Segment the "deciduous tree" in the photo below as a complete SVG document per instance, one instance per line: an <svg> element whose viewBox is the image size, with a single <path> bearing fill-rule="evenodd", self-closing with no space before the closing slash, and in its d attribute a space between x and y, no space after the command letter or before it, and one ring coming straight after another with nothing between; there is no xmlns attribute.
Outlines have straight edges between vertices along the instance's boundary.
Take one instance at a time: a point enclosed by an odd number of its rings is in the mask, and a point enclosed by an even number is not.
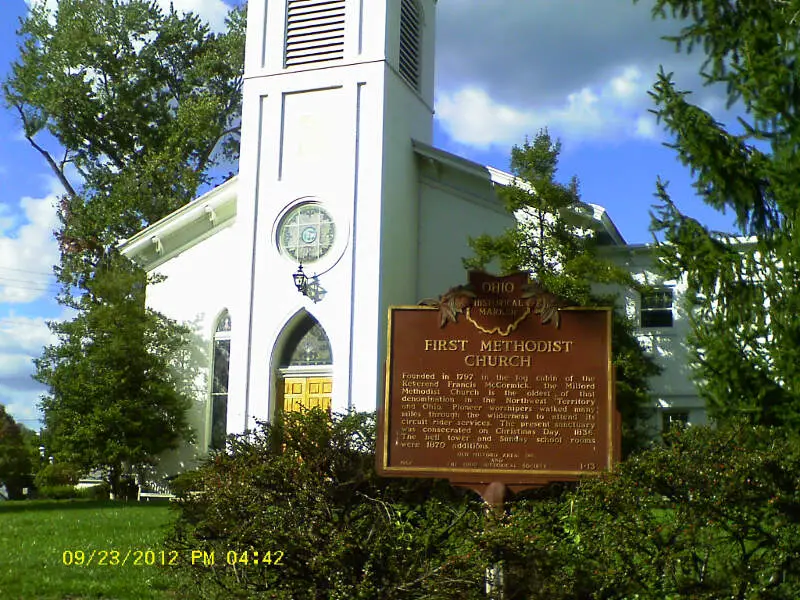
<svg viewBox="0 0 800 600"><path fill-rule="evenodd" d="M227 31L216 35L193 13L163 12L153 0L60 0L52 11L43 3L34 3L20 27L19 57L3 87L6 104L18 114L24 135L62 183L65 191L58 208L61 258L56 271L63 288L58 300L78 313L72 321L50 324L58 339L37 362L36 378L50 387L43 404L53 455L88 467L105 467L116 492L123 472L146 463L188 434L185 412L189 402L186 389L179 387L174 368L188 331L144 308L145 276L117 253L118 243L195 198L199 190L238 157L244 34L243 9L230 12Z"/></svg>
<svg viewBox="0 0 800 600"><path fill-rule="evenodd" d="M144 307L144 274L122 262L97 269L87 284L87 292L80 297L78 315L71 321L50 324L59 342L46 348L41 358L36 360L36 379L48 386L51 392L42 401L48 434L49 450L58 459L79 465L87 470L104 469L113 493L119 493L121 478L153 462L161 452L176 447L182 440L191 438L186 413L191 403L191 370L186 369L189 330Z"/></svg>
<svg viewBox="0 0 800 600"><path fill-rule="evenodd" d="M29 449L26 445L23 428L7 413L4 406L0 403L0 484L4 485L10 499L17 499L22 497L22 489L30 478L32 463Z"/></svg>
<svg viewBox="0 0 800 600"><path fill-rule="evenodd" d="M526 271L548 290L579 306L606 306L615 304L614 296L593 293L599 284L636 288L640 287L628 272L600 254L598 232L588 226L589 219L582 217L591 208L580 200L578 179L574 177L567 183L557 181L556 176L561 145L544 129L532 140L511 149L511 171L515 178L514 184L499 191L506 209L514 215L518 224L496 237L484 235L469 241L476 255L464 262L467 267L482 269L496 259L504 272ZM612 347L614 364L617 370L617 403L623 416L623 445L627 452L643 443L646 437L643 425L650 403L647 378L658 373L658 367L643 351L632 333L632 325L624 314L618 311L614 315Z"/></svg>
<svg viewBox="0 0 800 600"><path fill-rule="evenodd" d="M199 187L212 181L212 170L238 157L243 62L244 16L241 10L232 11L228 21L228 31L215 35L194 13L163 12L153 0L61 0L52 12L45 3L34 3L20 27L19 55L3 88L6 104L19 115L25 137L58 177L65 189L59 212L62 224L57 234L63 254L59 272L63 282L78 286L100 259L121 238L126 238L193 199Z"/></svg>

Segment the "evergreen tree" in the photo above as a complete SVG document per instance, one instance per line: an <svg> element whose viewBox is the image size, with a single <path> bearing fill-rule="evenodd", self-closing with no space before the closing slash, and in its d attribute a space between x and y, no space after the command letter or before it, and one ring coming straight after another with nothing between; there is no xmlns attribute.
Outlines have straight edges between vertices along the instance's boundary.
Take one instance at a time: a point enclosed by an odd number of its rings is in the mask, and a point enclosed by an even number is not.
<svg viewBox="0 0 800 600"><path fill-rule="evenodd" d="M507 210L514 215L518 225L495 237L484 235L469 241L476 256L465 261L466 268L483 269L494 260L498 260L503 273L526 271L545 288L579 306L614 306L615 296L597 294L598 285L640 288L628 272L601 255L596 232L580 224L588 222L580 216L591 209L580 200L578 179L574 177L566 184L556 180L561 143L553 140L546 129L539 132L533 141L526 140L522 146L515 146L511 153L511 172L515 178L513 185L501 189L500 195ZM660 372L657 365L647 356L633 335L632 325L625 315L615 310L613 318L612 351L617 374L616 398L623 420L623 450L629 451L641 445L647 437L643 425L651 404L648 388L648 378Z"/></svg>
<svg viewBox="0 0 800 600"><path fill-rule="evenodd" d="M711 415L722 422L747 414L754 422L800 428L800 295L800 240L798 233L800 201L800 155L797 150L800 139L800 44L800 0L657 0L653 10L656 17L678 16L685 23L679 34L672 38L678 51L692 52L697 46L706 56L700 73L707 84L725 84L728 105L742 114L736 133L690 100L688 91L678 90L670 73L660 72L651 94L658 108L654 111L674 138L673 147L682 163L691 169L697 194L710 207L736 215L736 235L715 232L680 211L668 195L666 184L659 180L653 228L667 242L660 246L660 257L667 275L674 278L686 276L693 315L691 344L693 351L696 381Z"/></svg>

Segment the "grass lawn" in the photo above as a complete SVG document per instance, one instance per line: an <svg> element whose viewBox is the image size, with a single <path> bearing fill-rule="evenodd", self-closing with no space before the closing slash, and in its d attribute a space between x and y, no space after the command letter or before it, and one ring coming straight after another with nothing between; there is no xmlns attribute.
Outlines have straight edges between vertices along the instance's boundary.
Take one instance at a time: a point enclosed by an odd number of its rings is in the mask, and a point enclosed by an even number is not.
<svg viewBox="0 0 800 600"><path fill-rule="evenodd" d="M0 501L0 598L32 600L135 599L165 599L186 598L187 594L177 592L179 582L174 570L159 563L188 559L164 546L165 532L173 517L165 503L118 503L107 501Z"/></svg>

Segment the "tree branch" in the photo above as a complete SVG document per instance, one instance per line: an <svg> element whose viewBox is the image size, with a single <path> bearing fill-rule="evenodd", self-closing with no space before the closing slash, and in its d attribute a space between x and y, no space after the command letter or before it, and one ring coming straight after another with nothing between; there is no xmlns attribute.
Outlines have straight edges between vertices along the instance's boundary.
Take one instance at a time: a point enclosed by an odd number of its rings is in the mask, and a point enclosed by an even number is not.
<svg viewBox="0 0 800 600"><path fill-rule="evenodd" d="M207 164L213 152L222 140L227 136L241 130L241 126L239 126L222 131L212 143L208 144L204 153L200 157L198 161L197 171L200 173L204 172Z"/></svg>
<svg viewBox="0 0 800 600"><path fill-rule="evenodd" d="M19 113L22 121L25 132L25 137L29 142L45 159L69 195L73 197L77 195L74 189L59 166L52 157L49 152L35 142L32 135L28 135L28 130L29 124L22 108L19 104L13 104ZM65 158L61 163L62 167L66 161L66 153Z"/></svg>

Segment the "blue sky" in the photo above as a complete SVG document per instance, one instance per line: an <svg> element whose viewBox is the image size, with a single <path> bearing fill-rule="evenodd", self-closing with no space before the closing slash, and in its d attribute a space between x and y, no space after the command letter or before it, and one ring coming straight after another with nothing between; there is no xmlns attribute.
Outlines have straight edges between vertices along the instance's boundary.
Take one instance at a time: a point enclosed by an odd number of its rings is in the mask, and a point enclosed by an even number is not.
<svg viewBox="0 0 800 600"><path fill-rule="evenodd" d="M648 111L653 105L647 94L660 64L675 72L679 85L696 91L694 99L725 122L720 92L701 87L697 73L700 57L680 57L659 37L676 29L675 22L652 22L647 0L635 6L627 0L439 0L437 20L437 81L435 145L483 164L507 170L510 148L545 126L564 143L559 170L565 181L574 174L580 179L583 200L604 206L629 244L650 242L649 217L657 175L670 181L670 191L681 209L715 229L732 230L732 219L705 207L692 193L688 171L677 162L674 152L662 145L666 139ZM57 225L54 204L61 189L42 159L23 137L15 114L0 106L0 361L0 401L16 419L31 427L38 428L38 403L43 387L32 380L33 362L45 344L54 342L44 322L66 314L54 300L56 289L51 269L59 254L51 232ZM4 79L15 56L18 19L27 13L29 0L3 0L3 15L0 19L0 74ZM194 10L220 28L227 8L223 0L173 0L177 10Z"/></svg>

